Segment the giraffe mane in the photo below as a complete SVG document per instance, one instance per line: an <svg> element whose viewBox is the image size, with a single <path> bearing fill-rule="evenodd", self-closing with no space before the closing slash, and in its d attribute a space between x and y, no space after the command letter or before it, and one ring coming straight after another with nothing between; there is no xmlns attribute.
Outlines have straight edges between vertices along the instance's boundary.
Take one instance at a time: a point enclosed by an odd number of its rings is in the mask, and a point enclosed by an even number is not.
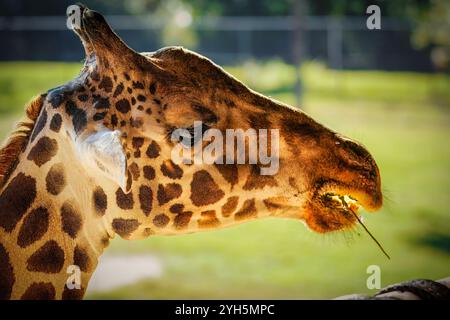
<svg viewBox="0 0 450 320"><path fill-rule="evenodd" d="M6 181L9 175L14 168L19 155L25 148L30 138L32 132L35 126L36 120L38 117L42 108L45 95L40 95L33 97L26 106L25 111L26 116L16 124L15 128L6 140L6 141L0 148L0 187L2 187Z"/></svg>

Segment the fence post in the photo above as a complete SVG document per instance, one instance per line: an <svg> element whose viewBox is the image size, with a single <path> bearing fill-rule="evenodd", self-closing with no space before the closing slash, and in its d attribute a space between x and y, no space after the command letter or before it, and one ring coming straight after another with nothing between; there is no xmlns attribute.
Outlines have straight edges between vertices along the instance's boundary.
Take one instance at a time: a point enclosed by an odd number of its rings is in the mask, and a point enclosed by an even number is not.
<svg viewBox="0 0 450 320"><path fill-rule="evenodd" d="M327 52L328 66L331 68L340 70L343 69L343 32L342 19L334 17L329 17L327 20Z"/></svg>
<svg viewBox="0 0 450 320"><path fill-rule="evenodd" d="M300 108L302 97L303 92L303 88L301 78L300 68L305 57L306 53L306 41L305 36L306 22L307 4L305 0L295 0L293 5L294 21L294 36L293 55L296 73L296 81L295 85L296 101L297 107Z"/></svg>
<svg viewBox="0 0 450 320"><path fill-rule="evenodd" d="M253 31L246 31L246 30L237 33L238 39L238 56L240 61L245 60L251 58L252 46L252 41Z"/></svg>

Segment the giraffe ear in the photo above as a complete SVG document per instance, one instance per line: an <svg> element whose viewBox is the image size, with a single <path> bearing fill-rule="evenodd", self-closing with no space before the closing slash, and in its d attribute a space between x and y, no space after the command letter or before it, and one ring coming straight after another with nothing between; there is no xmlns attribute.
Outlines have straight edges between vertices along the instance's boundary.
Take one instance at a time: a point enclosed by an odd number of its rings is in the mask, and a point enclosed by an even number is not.
<svg viewBox="0 0 450 320"><path fill-rule="evenodd" d="M120 140L120 131L117 130L113 131L107 128L103 128L84 137L80 137L76 144L77 150L84 166L89 170L93 170L97 173L102 174L119 185L123 191L127 192L126 181L127 183L127 165L126 156Z"/></svg>

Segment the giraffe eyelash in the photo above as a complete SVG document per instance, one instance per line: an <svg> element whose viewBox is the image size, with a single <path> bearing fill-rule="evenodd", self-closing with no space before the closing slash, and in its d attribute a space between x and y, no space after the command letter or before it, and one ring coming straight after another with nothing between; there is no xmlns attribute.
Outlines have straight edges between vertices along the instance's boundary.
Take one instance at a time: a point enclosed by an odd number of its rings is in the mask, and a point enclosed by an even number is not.
<svg viewBox="0 0 450 320"><path fill-rule="evenodd" d="M191 147L196 144L196 142L202 139L204 134L207 130L211 128L209 125L202 123L202 125L201 136L195 136L196 130L196 129L193 125L189 127L182 128L170 127L167 133L166 138L168 141L172 140L172 136L175 130L179 129L183 129L189 131L190 135L189 145L185 145ZM186 142L187 138L183 139L179 135L178 137L179 139L175 141L181 142Z"/></svg>

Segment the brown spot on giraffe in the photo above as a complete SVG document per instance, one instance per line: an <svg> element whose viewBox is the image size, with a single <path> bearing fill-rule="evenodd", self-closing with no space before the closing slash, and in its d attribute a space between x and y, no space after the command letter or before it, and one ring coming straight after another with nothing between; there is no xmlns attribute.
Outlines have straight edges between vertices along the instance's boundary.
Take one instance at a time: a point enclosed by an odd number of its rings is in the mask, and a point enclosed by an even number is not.
<svg viewBox="0 0 450 320"><path fill-rule="evenodd" d="M224 193L206 170L201 170L194 173L192 182L191 183L191 193L190 198L193 204L197 206L203 206L215 203L221 199L225 195Z"/></svg>
<svg viewBox="0 0 450 320"><path fill-rule="evenodd" d="M129 165L129 171L131 172L132 178L135 182L136 181L139 179L140 175L140 169L138 165L134 162Z"/></svg>
<svg viewBox="0 0 450 320"><path fill-rule="evenodd" d="M171 160L169 159L170 160L165 160L161 165L161 171L163 175L168 177L172 179L180 179L183 175L183 170Z"/></svg>
<svg viewBox="0 0 450 320"><path fill-rule="evenodd" d="M97 109L109 109L110 105L110 102L108 98L104 97L95 97L94 100L94 108Z"/></svg>
<svg viewBox="0 0 450 320"><path fill-rule="evenodd" d="M273 201L273 200L269 198L270 199L264 199L263 202L267 209L272 212L279 210L277 209L282 209L283 207L282 205L278 203Z"/></svg>
<svg viewBox="0 0 450 320"><path fill-rule="evenodd" d="M94 189L93 196L93 204L95 211L99 216L103 216L105 213L108 205L107 196L102 187L98 186Z"/></svg>
<svg viewBox="0 0 450 320"><path fill-rule="evenodd" d="M53 116L51 121L50 124L50 129L55 132L58 133L61 127L62 122L62 118L60 114L59 115L58 113Z"/></svg>
<svg viewBox="0 0 450 320"><path fill-rule="evenodd" d="M236 209L238 205L239 199L239 197L237 196L231 196L233 197L229 197L226 202L222 207L222 216L225 217L229 217Z"/></svg>
<svg viewBox="0 0 450 320"><path fill-rule="evenodd" d="M201 217L198 223L199 228L212 228L216 227L220 225L220 221L216 216L216 211L214 210L207 210L209 211L204 211L201 213Z"/></svg>
<svg viewBox="0 0 450 320"><path fill-rule="evenodd" d="M133 81L132 84L133 88L136 89L144 89L144 86L142 82L138 81Z"/></svg>
<svg viewBox="0 0 450 320"><path fill-rule="evenodd" d="M124 114L128 113L131 109L129 101L126 99L122 99L117 102L116 103L116 109L123 114Z"/></svg>
<svg viewBox="0 0 450 320"><path fill-rule="evenodd" d="M121 188L118 188L116 191L116 202L119 208L126 210L133 209L134 205L133 193L131 192L125 194ZM128 186L127 189L129 189Z"/></svg>
<svg viewBox="0 0 450 320"><path fill-rule="evenodd" d="M21 297L21 300L54 300L56 295L56 291L52 283L46 282L41 282L37 283L32 283L27 289Z"/></svg>
<svg viewBox="0 0 450 320"><path fill-rule="evenodd" d="M0 271L1 269L0 276L0 300L4 300L9 299L11 295L12 289L15 279L13 268L10 261L9 255L2 243L0 243Z"/></svg>
<svg viewBox="0 0 450 320"><path fill-rule="evenodd" d="M170 212L173 213L179 213L183 212L184 208L184 205L182 204L173 204L169 209Z"/></svg>
<svg viewBox="0 0 450 320"><path fill-rule="evenodd" d="M158 227L161 228L165 227L169 223L170 219L167 215L163 214L157 214L153 219L153 224Z"/></svg>
<svg viewBox="0 0 450 320"><path fill-rule="evenodd" d="M18 235L17 242L20 247L24 248L32 244L42 238L45 233L47 232L49 224L49 213L46 207L39 207L38 208L31 210L29 214L25 218L21 227Z"/></svg>
<svg viewBox="0 0 450 320"><path fill-rule="evenodd" d="M138 220L134 219L127 219L117 218L112 221L112 226L114 231L121 236L121 237L126 239L128 237L138 228L140 224Z"/></svg>
<svg viewBox="0 0 450 320"><path fill-rule="evenodd" d="M75 239L82 226L83 221L81 216L79 212L75 206L69 202L65 202L61 208L61 218L62 230L72 238Z"/></svg>
<svg viewBox="0 0 450 320"><path fill-rule="evenodd" d="M65 300L81 300L83 297L85 293L85 289L82 285L80 289L73 288L75 289L70 289L65 286L62 295L62 299Z"/></svg>
<svg viewBox="0 0 450 320"><path fill-rule="evenodd" d="M117 127L118 123L118 119L116 114L112 114L111 117L111 124L113 127Z"/></svg>
<svg viewBox="0 0 450 320"><path fill-rule="evenodd" d="M127 173L127 180L125 192L129 195L124 195L122 191L122 194L120 194L120 198L123 199L127 198L129 199L124 201L129 203L133 202L133 199L132 194L130 191L132 186L133 178L131 171L128 168ZM127 159L129 158L127 153ZM117 197L117 191L116 193L116 199Z"/></svg>
<svg viewBox="0 0 450 320"><path fill-rule="evenodd" d="M141 185L139 189L139 196L140 206L144 214L147 216L149 215L152 209L153 195L152 189L148 186L144 185Z"/></svg>
<svg viewBox="0 0 450 320"><path fill-rule="evenodd" d="M257 215L257 212L255 204L255 199L248 199L250 200L245 200L241 208L238 212L236 212L234 216L235 220L239 220L248 219Z"/></svg>
<svg viewBox="0 0 450 320"><path fill-rule="evenodd" d="M182 188L179 184L175 183L170 183L166 185L158 184L157 198L160 206L172 200L181 196L182 192Z"/></svg>
<svg viewBox="0 0 450 320"><path fill-rule="evenodd" d="M134 155L135 158L139 158L141 155L141 153L140 148L143 146L144 142L144 138L140 137L133 137L132 140L132 145L135 150Z"/></svg>
<svg viewBox="0 0 450 320"><path fill-rule="evenodd" d="M149 145L146 151L146 155L151 159L153 159L159 157L159 156L161 149L159 145L154 141L152 141Z"/></svg>
<svg viewBox="0 0 450 320"><path fill-rule="evenodd" d="M192 215L192 212L183 212L181 213L180 213L175 216L173 224L176 229L178 229L178 230L187 228L191 219Z"/></svg>
<svg viewBox="0 0 450 320"><path fill-rule="evenodd" d="M0 195L0 211L2 215L0 221L0 226L4 228L7 232L11 232L13 230L17 223L23 216L29 208L35 199L37 191L36 190L36 180L33 178L22 173L18 173L11 181Z"/></svg>
<svg viewBox="0 0 450 320"><path fill-rule="evenodd" d="M110 77L106 76L102 78L102 80L99 85L99 89L103 89L106 92L111 92L113 87L113 83Z"/></svg>
<svg viewBox="0 0 450 320"><path fill-rule="evenodd" d="M65 175L64 166L62 163L57 163L52 166L49 171L46 177L46 188L49 193L53 195L58 195L63 190L66 185L66 179Z"/></svg>
<svg viewBox="0 0 450 320"><path fill-rule="evenodd" d="M114 98L120 95L124 89L123 83L120 83L116 88L113 95Z"/></svg>
<svg viewBox="0 0 450 320"><path fill-rule="evenodd" d="M143 167L143 172L144 176L147 180L151 180L155 179L155 169L154 171L153 167L147 165Z"/></svg>
<svg viewBox="0 0 450 320"><path fill-rule="evenodd" d="M232 187L238 182L238 168L236 164L215 164L215 166L220 173L227 182L231 184L231 188Z"/></svg>
<svg viewBox="0 0 450 320"><path fill-rule="evenodd" d="M56 154L58 150L58 145L56 140L48 137L41 137L36 143L30 151L27 157L27 159L34 162L39 167L51 160Z"/></svg>
<svg viewBox="0 0 450 320"><path fill-rule="evenodd" d="M91 264L89 256L87 252L84 248L77 245L74 250L73 257L73 264L79 267L81 271L86 272L88 272Z"/></svg>
<svg viewBox="0 0 450 320"><path fill-rule="evenodd" d="M59 246L57 242L53 240L49 240L29 257L27 261L27 270L36 272L53 273L59 273L64 265L64 259L65 255L63 249Z"/></svg>

